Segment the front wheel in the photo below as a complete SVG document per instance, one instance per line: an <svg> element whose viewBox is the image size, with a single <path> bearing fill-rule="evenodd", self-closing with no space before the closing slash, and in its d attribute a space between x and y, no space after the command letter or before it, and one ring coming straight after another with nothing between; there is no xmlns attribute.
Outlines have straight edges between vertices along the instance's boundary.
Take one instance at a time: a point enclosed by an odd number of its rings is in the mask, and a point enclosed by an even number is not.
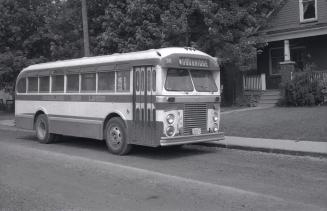
<svg viewBox="0 0 327 211"><path fill-rule="evenodd" d="M54 134L49 133L49 126L47 117L45 114L42 114L38 115L36 120L35 123L35 129L37 138L40 143L48 144L51 143L56 139L56 135Z"/></svg>
<svg viewBox="0 0 327 211"><path fill-rule="evenodd" d="M131 145L127 143L127 141L126 128L122 119L120 118L114 117L107 122L104 132L106 143L109 151L114 154L120 155L124 155L129 153L132 147Z"/></svg>

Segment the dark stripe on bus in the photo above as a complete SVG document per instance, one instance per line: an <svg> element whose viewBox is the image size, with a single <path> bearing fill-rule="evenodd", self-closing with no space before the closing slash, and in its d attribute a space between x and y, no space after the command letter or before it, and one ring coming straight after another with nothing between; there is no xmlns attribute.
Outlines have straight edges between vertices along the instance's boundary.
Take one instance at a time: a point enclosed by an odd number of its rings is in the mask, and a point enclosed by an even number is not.
<svg viewBox="0 0 327 211"><path fill-rule="evenodd" d="M156 103L154 104L156 109L159 110L183 110L186 103ZM206 103L208 109L214 109L214 105L218 104L217 103L213 103L209 102L211 103Z"/></svg>
<svg viewBox="0 0 327 211"><path fill-rule="evenodd" d="M120 102L118 103L130 102L130 104L133 100L133 95L68 95L64 94L66 95L16 95L16 100L37 101L58 101L79 102Z"/></svg>

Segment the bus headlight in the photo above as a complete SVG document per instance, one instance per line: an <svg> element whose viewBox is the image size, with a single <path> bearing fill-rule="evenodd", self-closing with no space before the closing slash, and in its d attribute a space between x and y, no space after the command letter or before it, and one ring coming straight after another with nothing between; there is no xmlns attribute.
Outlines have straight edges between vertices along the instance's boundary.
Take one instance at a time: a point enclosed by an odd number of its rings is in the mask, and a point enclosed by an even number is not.
<svg viewBox="0 0 327 211"><path fill-rule="evenodd" d="M218 132L218 125L216 124L214 124L213 128L213 132Z"/></svg>
<svg viewBox="0 0 327 211"><path fill-rule="evenodd" d="M175 115L174 114L171 114L167 115L166 119L168 124L173 124L175 120Z"/></svg>
<svg viewBox="0 0 327 211"><path fill-rule="evenodd" d="M175 132L175 128L173 126L169 126L168 128L167 126L166 132L167 136L173 136Z"/></svg>

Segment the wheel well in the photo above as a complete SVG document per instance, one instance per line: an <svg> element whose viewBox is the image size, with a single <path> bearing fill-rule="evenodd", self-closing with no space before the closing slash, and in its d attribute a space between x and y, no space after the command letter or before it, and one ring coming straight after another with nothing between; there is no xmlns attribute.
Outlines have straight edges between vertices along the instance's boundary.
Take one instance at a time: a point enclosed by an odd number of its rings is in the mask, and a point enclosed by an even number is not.
<svg viewBox="0 0 327 211"><path fill-rule="evenodd" d="M108 115L107 116L104 121L103 128L103 132L105 128L108 121L112 118L117 117L122 119L122 118L119 114L115 113L111 113ZM126 122L125 124L125 120L124 122L123 120L125 127L127 127Z"/></svg>
<svg viewBox="0 0 327 211"><path fill-rule="evenodd" d="M33 127L33 129L35 129L35 124L37 117L41 114L45 114L43 111L39 110L39 112L38 110L34 116Z"/></svg>

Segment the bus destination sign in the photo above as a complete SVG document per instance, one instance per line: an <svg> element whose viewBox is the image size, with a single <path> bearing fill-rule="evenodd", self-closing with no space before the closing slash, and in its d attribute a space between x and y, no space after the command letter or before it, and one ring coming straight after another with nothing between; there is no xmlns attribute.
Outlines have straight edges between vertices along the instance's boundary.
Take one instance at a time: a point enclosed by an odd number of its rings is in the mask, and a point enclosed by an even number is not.
<svg viewBox="0 0 327 211"><path fill-rule="evenodd" d="M209 61L206 59L194 58L184 57L180 57L179 60L179 64L180 66L193 67L197 67L208 68L209 66Z"/></svg>

